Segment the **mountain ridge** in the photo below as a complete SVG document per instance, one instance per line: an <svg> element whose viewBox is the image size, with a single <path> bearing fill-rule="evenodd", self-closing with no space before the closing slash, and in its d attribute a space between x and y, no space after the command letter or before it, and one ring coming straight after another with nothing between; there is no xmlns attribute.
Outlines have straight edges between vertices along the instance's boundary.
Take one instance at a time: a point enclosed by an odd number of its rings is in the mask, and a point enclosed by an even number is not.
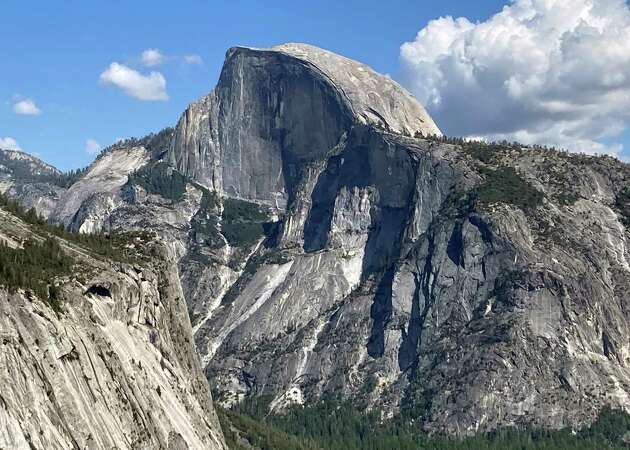
<svg viewBox="0 0 630 450"><path fill-rule="evenodd" d="M333 396L382 412L384 419L403 412L427 431L462 435L509 426L582 427L607 406L630 408L629 319L625 306L629 291L630 166L612 158L577 155L511 143L484 143L445 138L421 120L423 108L397 109L393 122L378 98L372 115L361 116L363 96L351 103L321 73L294 56L301 51L317 62L321 51L292 44L265 50L230 49L217 88L184 111L168 143L155 152L136 142L118 144L98 159L82 177L81 196L65 190L55 205L67 227L80 231L153 229L164 239L179 262L180 277L198 349L218 401L227 407L248 398L271 398L271 412ZM114 175L100 184L89 180L112 169ZM401 126L411 120L426 131ZM113 163L134 160L133 168Z"/></svg>

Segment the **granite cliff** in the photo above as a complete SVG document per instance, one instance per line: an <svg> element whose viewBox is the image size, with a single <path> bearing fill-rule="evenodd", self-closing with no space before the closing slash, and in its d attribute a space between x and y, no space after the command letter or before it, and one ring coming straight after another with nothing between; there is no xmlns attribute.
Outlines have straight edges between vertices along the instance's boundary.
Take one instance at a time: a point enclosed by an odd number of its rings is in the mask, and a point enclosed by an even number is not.
<svg viewBox="0 0 630 450"><path fill-rule="evenodd" d="M0 272L2 279L0 293L0 448L13 449L148 449L227 448L213 407L208 384L199 365L175 261L159 240L146 234L121 235L118 248L104 256L80 238L34 222L29 223L8 212L5 204L0 211Z"/></svg>
<svg viewBox="0 0 630 450"><path fill-rule="evenodd" d="M421 106L395 82L359 63L305 44L288 44L268 49L230 48L216 89L187 108L174 129L142 139L120 143L105 151L80 179L59 194L53 210L68 228L85 232L100 230L155 230L168 244L179 263L183 291L202 364L219 401L226 406L253 397L267 400L273 413L292 405L334 395L382 411L385 417L401 412L412 416L425 430L464 434L506 426L579 427L593 420L604 406L630 408L629 330L630 270L630 166L617 160L505 143L494 145L445 139Z"/></svg>

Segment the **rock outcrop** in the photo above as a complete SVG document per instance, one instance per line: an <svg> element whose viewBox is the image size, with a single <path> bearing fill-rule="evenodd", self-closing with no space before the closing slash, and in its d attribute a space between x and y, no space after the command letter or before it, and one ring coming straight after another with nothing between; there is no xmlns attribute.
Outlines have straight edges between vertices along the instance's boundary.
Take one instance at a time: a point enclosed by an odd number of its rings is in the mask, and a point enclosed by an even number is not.
<svg viewBox="0 0 630 450"><path fill-rule="evenodd" d="M21 449L59 449L80 448L109 449L185 449L190 448L225 449L223 438L213 407L209 389L193 345L191 329L175 263L161 244L145 237L134 237L126 245L126 254L137 252L151 257L131 264L93 255L89 248L77 246L71 242L59 240L65 252L75 260L72 273L56 278L55 305L22 289L12 292L0 287L0 448ZM24 240L42 240L47 234L0 210L0 240L17 249Z"/></svg>
<svg viewBox="0 0 630 450"><path fill-rule="evenodd" d="M74 229L153 229L164 236L180 259L181 278L197 346L209 380L225 406L252 396L271 399L270 410L278 412L290 404L313 401L330 394L376 408L388 417L402 410L428 430L462 434L508 426L579 427L593 419L605 405L630 409L629 331L630 271L630 167L612 158L571 155L553 150L444 140L424 109L394 82L353 61L310 46L289 44L269 49L231 48L215 91L191 105L179 120L170 143L159 151L150 150L132 166L142 174L129 178L130 167L119 168L116 183L95 188L84 178L91 200L68 197L57 206ZM137 142L116 149L128 155L140 150Z"/></svg>
<svg viewBox="0 0 630 450"><path fill-rule="evenodd" d="M213 92L191 105L181 118L176 128L175 139L166 159L179 171L212 189L230 196L269 203L283 209L294 193L302 167L311 162L320 161L341 142L353 123L367 124L406 134L440 134L439 130L419 103L391 79L377 74L367 66L318 48L301 44L289 44L266 50L237 47L228 51L218 85Z"/></svg>
<svg viewBox="0 0 630 450"><path fill-rule="evenodd" d="M63 195L54 213L56 219L79 231L86 232L93 232L107 227L103 221L116 206L122 186L127 182L129 174L146 164L149 159L148 151L142 146L132 146L128 148L113 148L108 152L103 153L89 168L84 176L71 186ZM86 214L84 210L91 207L87 204L97 204L90 209L95 210L96 215ZM82 214L75 218L75 215L81 210Z"/></svg>

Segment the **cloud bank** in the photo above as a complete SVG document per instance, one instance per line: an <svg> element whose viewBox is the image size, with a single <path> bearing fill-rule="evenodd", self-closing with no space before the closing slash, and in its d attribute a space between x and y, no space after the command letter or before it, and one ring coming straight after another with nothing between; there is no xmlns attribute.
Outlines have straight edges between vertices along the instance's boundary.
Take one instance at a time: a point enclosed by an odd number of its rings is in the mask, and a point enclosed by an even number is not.
<svg viewBox="0 0 630 450"><path fill-rule="evenodd" d="M515 140L528 144L536 143L560 146L576 151L618 154L622 149L620 144L610 144L630 124L630 10L625 0L516 0L485 22L473 23L465 18L445 17L432 21L418 33L414 41L402 44L400 53L407 85L431 113L438 124L449 135Z"/></svg>
<svg viewBox="0 0 630 450"><path fill-rule="evenodd" d="M166 91L166 81L163 75L158 72L152 72L148 75L144 75L137 71L119 63L114 62L110 64L109 68L102 73L99 78L101 83L113 85L123 90L128 95L146 101L164 101L169 99L168 95Z"/></svg>

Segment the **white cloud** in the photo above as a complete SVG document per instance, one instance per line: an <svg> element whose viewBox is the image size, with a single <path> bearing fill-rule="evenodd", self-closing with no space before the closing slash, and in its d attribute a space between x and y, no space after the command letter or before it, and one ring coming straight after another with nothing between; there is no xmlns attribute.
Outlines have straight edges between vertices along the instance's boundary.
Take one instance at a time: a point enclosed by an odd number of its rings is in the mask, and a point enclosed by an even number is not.
<svg viewBox="0 0 630 450"><path fill-rule="evenodd" d="M163 54L157 49L148 49L143 51L141 56L141 60L144 65L151 67L159 65L163 63L165 58Z"/></svg>
<svg viewBox="0 0 630 450"><path fill-rule="evenodd" d="M11 150L22 150L17 142L14 138L10 137L0 137L0 149Z"/></svg>
<svg viewBox="0 0 630 450"><path fill-rule="evenodd" d="M26 98L27 99L16 100L13 104L13 110L16 114L27 115L37 115L41 114L41 109L35 104L34 100Z"/></svg>
<svg viewBox="0 0 630 450"><path fill-rule="evenodd" d="M195 54L191 54L189 55L185 55L184 58L184 62L188 64L195 65L199 65L203 63L203 61L200 55Z"/></svg>
<svg viewBox="0 0 630 450"><path fill-rule="evenodd" d="M620 135L630 123L630 10L625 0L515 0L485 22L473 23L464 18L445 17L432 21L418 33L414 41L401 45L400 54L409 86L447 134L484 136L490 139L504 139L561 146L578 151L619 154L621 146L602 144Z"/></svg>
<svg viewBox="0 0 630 450"><path fill-rule="evenodd" d="M85 145L85 149L86 153L90 155L94 155L99 152L102 148L101 144L97 141L91 138L86 140Z"/></svg>
<svg viewBox="0 0 630 450"><path fill-rule="evenodd" d="M114 85L122 89L128 95L139 99L148 101L165 100L169 98L166 92L166 81L163 75L158 72L152 72L148 75L144 75L139 72L116 62L110 64L109 68L102 73L99 78L101 83Z"/></svg>

